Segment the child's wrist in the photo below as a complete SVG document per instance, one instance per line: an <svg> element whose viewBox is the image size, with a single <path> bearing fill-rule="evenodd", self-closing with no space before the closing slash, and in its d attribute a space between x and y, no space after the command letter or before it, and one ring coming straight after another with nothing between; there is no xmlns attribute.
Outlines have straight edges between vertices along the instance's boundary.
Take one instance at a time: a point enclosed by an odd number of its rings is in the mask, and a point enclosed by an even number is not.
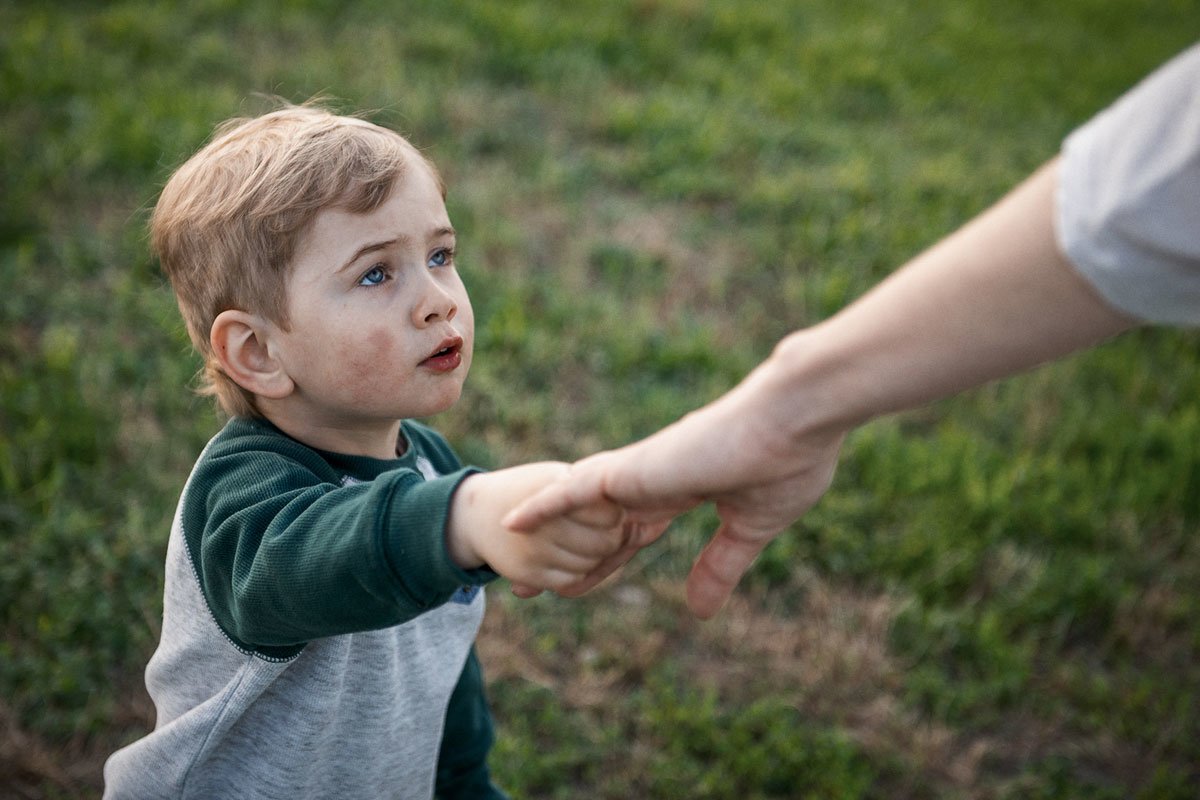
<svg viewBox="0 0 1200 800"><path fill-rule="evenodd" d="M447 553L452 563L461 570L473 570L484 566L484 561L475 554L474 550L462 541L464 537L454 535L453 531L447 531Z"/></svg>
<svg viewBox="0 0 1200 800"><path fill-rule="evenodd" d="M477 569L485 565L485 560L479 555L470 536L470 531L479 529L479 525L471 520L471 509L477 506L475 495L477 476L468 476L458 487L453 496L446 526L446 552L452 563L460 569L469 570Z"/></svg>

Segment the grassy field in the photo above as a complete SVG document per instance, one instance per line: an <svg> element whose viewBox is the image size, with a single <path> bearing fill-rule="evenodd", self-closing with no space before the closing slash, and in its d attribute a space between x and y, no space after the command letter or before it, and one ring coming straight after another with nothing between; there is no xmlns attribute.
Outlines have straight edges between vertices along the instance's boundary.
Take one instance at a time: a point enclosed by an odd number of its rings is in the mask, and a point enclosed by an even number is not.
<svg viewBox="0 0 1200 800"><path fill-rule="evenodd" d="M491 467L550 457L569 459L649 433L734 384L786 332L828 316L901 263L980 210L1056 151L1064 136L1200 32L1200 3L1186 0L883 3L860 0L554 2L156 2L0 4L0 797L94 797L104 757L154 724L140 673L157 639L166 535L176 496L194 458L220 421L189 389L197 364L145 240L146 216L166 175L226 117L266 109L265 94L300 101L317 95L403 130L441 166L479 326L475 365L462 403L434 420L469 461ZM1196 798L1200 789L1200 340L1195 333L1146 329L1072 360L859 430L850 440L832 492L765 553L729 607L712 623L691 620L682 604L682 578L713 523L710 511L693 512L614 580L581 600L517 601L496 585L480 643L500 733L493 766L502 783L520 798Z"/></svg>

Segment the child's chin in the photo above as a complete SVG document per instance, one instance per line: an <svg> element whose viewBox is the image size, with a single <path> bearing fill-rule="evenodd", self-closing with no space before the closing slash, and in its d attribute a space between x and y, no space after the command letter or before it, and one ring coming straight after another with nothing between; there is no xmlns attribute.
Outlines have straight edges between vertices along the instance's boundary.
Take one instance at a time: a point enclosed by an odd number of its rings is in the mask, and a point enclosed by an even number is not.
<svg viewBox="0 0 1200 800"><path fill-rule="evenodd" d="M431 416L441 413L450 409L460 400L462 393L462 386L458 385L452 391L448 389L435 398L431 398L429 403L425 404L421 414L412 416Z"/></svg>

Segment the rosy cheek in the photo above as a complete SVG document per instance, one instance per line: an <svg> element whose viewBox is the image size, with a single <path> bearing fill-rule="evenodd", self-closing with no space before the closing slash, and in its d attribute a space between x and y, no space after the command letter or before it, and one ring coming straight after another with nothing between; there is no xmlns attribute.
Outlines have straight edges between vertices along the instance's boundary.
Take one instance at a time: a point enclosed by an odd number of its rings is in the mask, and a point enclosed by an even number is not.
<svg viewBox="0 0 1200 800"><path fill-rule="evenodd" d="M334 362L328 366L336 375L335 379L342 383L341 390L349 393L354 400L364 399L389 390L389 380L394 379L395 366L393 362L396 344L384 329L360 331L352 341L344 342L333 352Z"/></svg>

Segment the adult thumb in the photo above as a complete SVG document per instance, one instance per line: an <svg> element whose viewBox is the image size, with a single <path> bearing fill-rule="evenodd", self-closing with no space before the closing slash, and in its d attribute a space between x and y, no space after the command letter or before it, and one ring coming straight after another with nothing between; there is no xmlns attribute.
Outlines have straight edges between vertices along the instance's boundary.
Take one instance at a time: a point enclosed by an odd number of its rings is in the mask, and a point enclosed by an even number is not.
<svg viewBox="0 0 1200 800"><path fill-rule="evenodd" d="M727 524L722 525L697 558L688 577L686 585L687 605L694 615L701 619L709 619L719 611L732 594L738 583L770 539L756 541L739 538L733 532L733 528Z"/></svg>

